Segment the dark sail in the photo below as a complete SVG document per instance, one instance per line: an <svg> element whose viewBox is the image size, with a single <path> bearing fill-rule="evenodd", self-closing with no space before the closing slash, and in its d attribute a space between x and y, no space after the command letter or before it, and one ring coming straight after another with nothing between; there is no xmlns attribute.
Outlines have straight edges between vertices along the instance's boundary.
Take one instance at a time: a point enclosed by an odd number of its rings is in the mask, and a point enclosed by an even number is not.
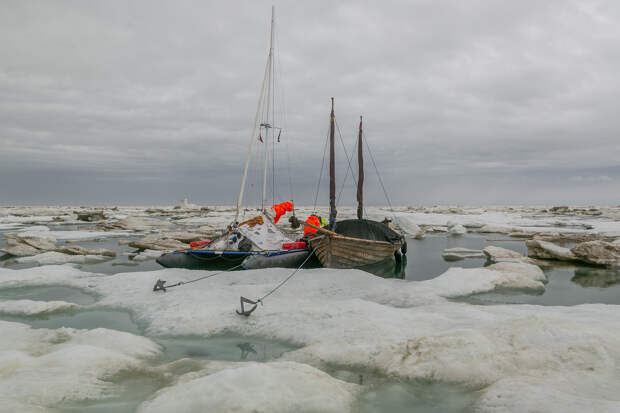
<svg viewBox="0 0 620 413"><path fill-rule="evenodd" d="M335 141L334 137L335 133L335 124L334 103L334 99L332 96L332 106L330 118L330 207L329 228L332 229L334 228L337 214L335 202Z"/></svg>
<svg viewBox="0 0 620 413"><path fill-rule="evenodd" d="M358 204L357 213L357 217L361 220L363 216L363 185L364 181L363 158L363 151L362 138L363 134L362 123L362 116L360 116L359 132L358 139L358 174L357 197Z"/></svg>

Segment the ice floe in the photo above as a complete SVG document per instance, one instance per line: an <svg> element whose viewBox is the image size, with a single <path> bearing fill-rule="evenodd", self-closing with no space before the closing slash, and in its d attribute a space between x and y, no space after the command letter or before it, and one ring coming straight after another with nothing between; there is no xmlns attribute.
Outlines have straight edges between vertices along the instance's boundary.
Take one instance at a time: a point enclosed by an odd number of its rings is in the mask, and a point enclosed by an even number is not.
<svg viewBox="0 0 620 413"><path fill-rule="evenodd" d="M159 391L153 399L142 404L138 410L139 413L190 412L208 411L217 412L232 411L241 413L266 412L349 412L359 390L357 385L338 380L319 370L308 365L292 362L272 362L270 363L244 363L201 377L194 373L190 373L177 384Z"/></svg>
<svg viewBox="0 0 620 413"><path fill-rule="evenodd" d="M448 221L447 224L448 233L452 235L463 235L467 233L467 229L462 225L456 222L452 221Z"/></svg>
<svg viewBox="0 0 620 413"><path fill-rule="evenodd" d="M478 250L463 248L449 248L444 250L442 254L442 258L447 261L457 261L462 260L468 258L486 258L482 250Z"/></svg>
<svg viewBox="0 0 620 413"><path fill-rule="evenodd" d="M250 318L234 314L240 295L255 298L267 293L289 274L289 270L277 269L229 273L187 286L181 286L164 293L154 293L151 286L158 277L173 282L196 278L197 272L173 269L102 277L65 267L42 267L19 270L0 269L0 285L68 284L91 290L101 296L98 305L130 309L152 335L213 335L226 331L244 335L269 337L297 344L302 348L283 355L282 359L319 368L325 365L350 366L405 379L437 380L460 383L481 391L480 411L507 411L511 409L489 403L498 396L509 402L517 389L502 385L502 380L520 380L524 377L541 388L567 395L566 399L537 400L542 412L571 409L571 398L591 398L594 406L617 402L616 390L620 385L620 328L615 305L584 305L573 307L545 307L522 305L475 306L467 303L452 302L443 297L454 297L503 288L544 288L544 276L537 266L520 263L499 263L486 268L470 269L452 269L433 280L414 282L379 278L357 270L303 270L280 290L268 298ZM240 371L209 378L189 378L197 381L186 390L199 402L211 407L216 398L203 398L196 389L230 385L235 392L236 374L247 376ZM292 375L305 384L305 373L296 370L289 376L270 366L255 369L286 389ZM158 392L153 400L168 403L183 386L176 386ZM346 406L352 392L345 390L339 398ZM318 386L330 380L309 381L307 386ZM148 401L141 408L157 408L158 403ZM257 387L251 376L247 382L250 389ZM286 400L276 399L279 405L290 406ZM234 402L220 394L224 403ZM529 394L518 393L529 401ZM80 387L78 393L88 392Z"/></svg>
<svg viewBox="0 0 620 413"><path fill-rule="evenodd" d="M453 267L437 278L420 282L426 287L430 286L434 293L443 297L459 297L484 292L493 291L497 289L511 289L544 290L544 284L541 282L547 279L541 269L534 265L523 263L502 262L483 268L466 269Z"/></svg>
<svg viewBox="0 0 620 413"><path fill-rule="evenodd" d="M27 316L44 314L77 308L76 304L63 301L37 301L24 299L22 300L16 300L0 301L0 313L15 315L23 315Z"/></svg>
<svg viewBox="0 0 620 413"><path fill-rule="evenodd" d="M21 257L14 259L18 263L35 263L39 265L50 265L71 263L74 264L93 264L107 261L113 258L113 257L101 255L72 255L54 251L48 251L48 252L26 257Z"/></svg>
<svg viewBox="0 0 620 413"><path fill-rule="evenodd" d="M528 249L528 256L541 259L551 259L563 261L572 261L576 260L575 255L571 252L569 248L565 248L549 242L535 239L531 240L527 240L526 245Z"/></svg>
<svg viewBox="0 0 620 413"><path fill-rule="evenodd" d="M53 406L61 402L106 398L120 389L109 380L110 376L126 370L144 368L144 359L155 357L160 353L159 345L146 338L108 329L78 330L63 328L55 330L34 329L19 323L0 321L0 397L3 401L2 410L7 405L19 406L32 410Z"/></svg>
<svg viewBox="0 0 620 413"><path fill-rule="evenodd" d="M51 238L31 237L24 237L8 234L4 234L5 245L0 251L13 256L20 257L38 254L45 251L53 250L56 248L55 239Z"/></svg>
<svg viewBox="0 0 620 413"><path fill-rule="evenodd" d="M130 254L129 256L132 261L140 262L152 259L156 259L162 255L162 251L160 250L155 250L147 249L135 254Z"/></svg>
<svg viewBox="0 0 620 413"><path fill-rule="evenodd" d="M620 245L599 240L591 241L581 243L571 249L570 252L577 258L587 263L601 265L616 265L620 264Z"/></svg>

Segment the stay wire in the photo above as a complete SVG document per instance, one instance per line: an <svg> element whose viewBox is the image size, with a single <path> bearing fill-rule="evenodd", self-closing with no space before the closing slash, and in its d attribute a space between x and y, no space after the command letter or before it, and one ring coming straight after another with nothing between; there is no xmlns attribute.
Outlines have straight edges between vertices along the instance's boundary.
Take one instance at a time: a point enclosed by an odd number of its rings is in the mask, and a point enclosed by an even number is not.
<svg viewBox="0 0 620 413"><path fill-rule="evenodd" d="M348 155L342 136L341 131L339 125L337 121L335 121L335 122L343 149L348 164L348 168L345 174L345 177L342 184L341 190L340 193L344 189L345 181L348 175L348 171L350 170L355 185L357 185L357 181L351 165L351 160ZM340 195L339 194L339 198L338 203L340 199ZM357 145L357 141L355 145L356 147Z"/></svg>
<svg viewBox="0 0 620 413"><path fill-rule="evenodd" d="M276 44L275 51L277 63L276 68L276 74L278 81L278 91L280 95L280 100L282 109L281 113L282 125L282 130L288 130L287 107L285 84L282 79L285 74L280 58L279 35L277 31L274 34L274 39ZM293 203L293 216L295 211L294 192L292 181L290 153L290 146L288 136L285 136L286 142L287 164L290 198Z"/></svg>
<svg viewBox="0 0 620 413"><path fill-rule="evenodd" d="M392 212L393 217L395 218L395 214L391 201L384 184L381 176L375 162L372 152L368 143L368 139L364 139L369 154L377 175L379 181L387 201L391 212Z"/></svg>
<svg viewBox="0 0 620 413"><path fill-rule="evenodd" d="M324 169L325 159L326 152L329 139L329 134L327 134L323 150L323 154L320 172L319 179L317 183L317 188L316 188L314 204L313 209L313 213L317 212L316 211L317 204L319 191L323 173Z"/></svg>

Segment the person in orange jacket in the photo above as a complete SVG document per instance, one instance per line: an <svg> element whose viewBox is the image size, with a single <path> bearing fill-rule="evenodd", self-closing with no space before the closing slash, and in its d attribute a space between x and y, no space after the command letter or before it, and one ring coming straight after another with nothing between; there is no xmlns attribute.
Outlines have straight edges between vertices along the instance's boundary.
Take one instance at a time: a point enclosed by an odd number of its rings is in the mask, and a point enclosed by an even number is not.
<svg viewBox="0 0 620 413"><path fill-rule="evenodd" d="M321 227L322 223L320 217L317 216L313 214L309 216L307 220L305 222L309 224L313 225L317 227ZM309 226L305 226L304 231L304 236L313 235L317 232L317 229L313 228Z"/></svg>

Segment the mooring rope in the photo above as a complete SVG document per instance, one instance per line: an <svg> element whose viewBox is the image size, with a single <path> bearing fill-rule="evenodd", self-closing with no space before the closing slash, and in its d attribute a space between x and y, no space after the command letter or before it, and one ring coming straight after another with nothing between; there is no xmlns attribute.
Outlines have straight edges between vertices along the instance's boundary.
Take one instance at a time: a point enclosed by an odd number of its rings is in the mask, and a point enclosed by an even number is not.
<svg viewBox="0 0 620 413"><path fill-rule="evenodd" d="M288 276L275 287L267 293L261 297L255 300L251 300L244 297L240 297L241 307L241 311L237 310L237 314L241 315L248 316L257 308L258 303L263 304L263 300L272 294L280 288L296 274L306 263L311 257L314 253L314 250L312 250L303 262ZM252 309L246 310L244 308L244 303L248 303L253 305Z"/></svg>
<svg viewBox="0 0 620 413"><path fill-rule="evenodd" d="M164 280L158 279L152 291L162 291L166 292L167 289L186 284L192 283L218 275L223 273L232 271L242 266L242 263L228 269L211 274L200 277L187 281L180 281L175 284L165 286L166 281Z"/></svg>

